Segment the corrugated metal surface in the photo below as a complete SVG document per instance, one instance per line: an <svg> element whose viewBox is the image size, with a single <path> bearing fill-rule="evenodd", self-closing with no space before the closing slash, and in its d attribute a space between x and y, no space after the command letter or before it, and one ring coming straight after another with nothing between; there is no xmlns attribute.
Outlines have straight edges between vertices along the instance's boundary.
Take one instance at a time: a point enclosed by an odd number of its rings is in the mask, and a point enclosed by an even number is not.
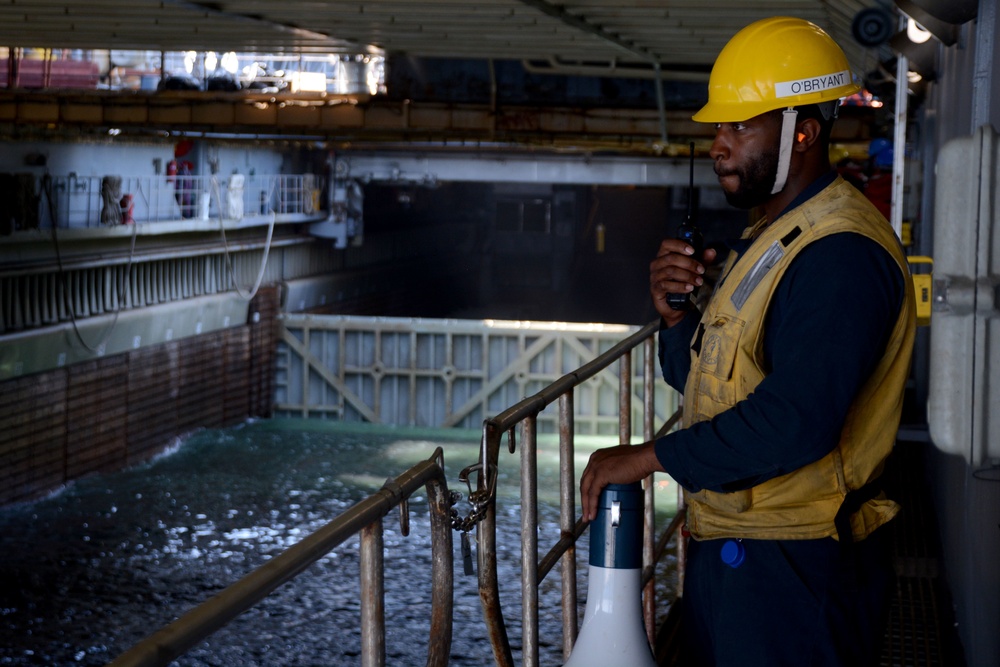
<svg viewBox="0 0 1000 667"><path fill-rule="evenodd" d="M0 334L40 328L74 319L81 320L90 317L234 291L234 280L240 291L247 293L253 285L264 259L262 249L231 253L232 276L228 270L225 255L219 254L141 261L128 265L68 269L61 275L54 273L17 274L0 277ZM283 278L282 249L277 249L264 271L263 284L275 284ZM297 257L310 258L304 252Z"/></svg>
<svg viewBox="0 0 1000 667"><path fill-rule="evenodd" d="M31 47L114 49L383 53L460 58L557 59L580 61L657 62L668 67L709 66L729 36L751 21L768 16L789 15L810 19L825 28L843 45L856 69L866 56L850 35L851 20L860 9L881 4L875 0L711 0L563 0L381 0L377 2L290 0L251 0L212 2L142 0L34 0L29 3L8 0L0 4L0 45Z"/></svg>

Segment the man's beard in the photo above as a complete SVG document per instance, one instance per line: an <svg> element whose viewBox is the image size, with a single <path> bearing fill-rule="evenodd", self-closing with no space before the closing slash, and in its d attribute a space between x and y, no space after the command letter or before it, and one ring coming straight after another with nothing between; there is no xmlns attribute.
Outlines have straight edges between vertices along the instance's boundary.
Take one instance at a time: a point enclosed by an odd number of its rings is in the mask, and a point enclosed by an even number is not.
<svg viewBox="0 0 1000 667"><path fill-rule="evenodd" d="M717 164L715 169L718 176L735 175L739 176L739 186L735 192L724 191L727 202L736 208L747 209L762 205L769 199L775 182L778 162L778 150L776 149L759 155L746 165L720 173Z"/></svg>

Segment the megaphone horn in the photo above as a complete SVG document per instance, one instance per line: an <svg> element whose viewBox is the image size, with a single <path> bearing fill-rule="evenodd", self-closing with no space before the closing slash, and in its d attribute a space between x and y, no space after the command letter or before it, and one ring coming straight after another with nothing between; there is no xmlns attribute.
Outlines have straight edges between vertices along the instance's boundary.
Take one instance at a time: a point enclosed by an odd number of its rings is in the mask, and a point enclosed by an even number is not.
<svg viewBox="0 0 1000 667"><path fill-rule="evenodd" d="M601 491L596 518L590 523L590 539L587 601L583 624L566 667L606 667L610 666L649 667L656 666L647 638L642 615L641 585L643 523L643 491L640 483L628 484L610 484Z"/></svg>

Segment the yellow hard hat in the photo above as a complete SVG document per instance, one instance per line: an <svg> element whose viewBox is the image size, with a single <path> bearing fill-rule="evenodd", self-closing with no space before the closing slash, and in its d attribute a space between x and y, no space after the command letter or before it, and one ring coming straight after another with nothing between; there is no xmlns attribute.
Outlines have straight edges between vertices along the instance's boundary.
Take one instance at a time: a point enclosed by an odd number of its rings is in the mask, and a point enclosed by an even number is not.
<svg viewBox="0 0 1000 667"><path fill-rule="evenodd" d="M735 35L722 50L713 67L710 77L708 103L693 116L693 120L707 123L740 122L771 110L828 102L852 95L861 89L854 81L846 55L829 35L816 25L803 19L784 17L773 17L750 24Z"/></svg>

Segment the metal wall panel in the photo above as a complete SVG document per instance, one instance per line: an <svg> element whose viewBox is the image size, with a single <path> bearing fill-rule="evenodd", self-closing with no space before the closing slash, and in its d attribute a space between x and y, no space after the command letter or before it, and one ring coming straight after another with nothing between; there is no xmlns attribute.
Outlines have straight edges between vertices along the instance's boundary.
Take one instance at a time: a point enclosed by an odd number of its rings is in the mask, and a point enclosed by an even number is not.
<svg viewBox="0 0 1000 667"><path fill-rule="evenodd" d="M1000 424L989 416L1000 414L1000 331L997 300L1000 281L1000 236L996 233L998 217L997 196L1000 180L998 169L998 134L989 126L982 126L971 136L952 140L942 148L939 156L934 231L935 262L934 305L931 326L931 355L928 419L931 436L936 446L947 453L961 455L973 467L1000 464Z"/></svg>
<svg viewBox="0 0 1000 667"><path fill-rule="evenodd" d="M281 319L274 406L275 416L295 416L416 426L479 428L485 418L498 413L593 359L636 330L626 326L479 320L441 320L286 314ZM616 370L604 371L578 388L575 404L577 433L616 435L619 426L618 409L619 382ZM664 421L677 407L677 394L662 384L656 396L657 417ZM540 432L556 432L558 415L552 405L538 416ZM641 381L635 381L634 414L641 415ZM643 354L634 354L632 376L639 378Z"/></svg>

